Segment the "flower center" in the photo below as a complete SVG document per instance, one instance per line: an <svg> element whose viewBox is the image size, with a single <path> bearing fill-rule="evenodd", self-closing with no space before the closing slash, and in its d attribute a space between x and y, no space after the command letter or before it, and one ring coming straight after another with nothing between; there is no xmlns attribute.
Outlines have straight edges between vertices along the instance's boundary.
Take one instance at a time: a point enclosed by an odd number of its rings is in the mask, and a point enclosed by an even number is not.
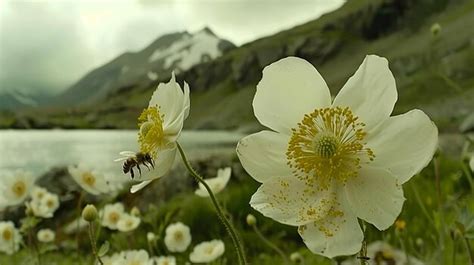
<svg viewBox="0 0 474 265"><path fill-rule="evenodd" d="M182 240L184 236L182 232L178 231L174 233L174 237L175 241L180 241Z"/></svg>
<svg viewBox="0 0 474 265"><path fill-rule="evenodd" d="M20 198L25 194L26 190L26 183L23 181L18 181L14 183L11 189L15 196L19 198Z"/></svg>
<svg viewBox="0 0 474 265"><path fill-rule="evenodd" d="M142 112L138 119L138 124L140 128L138 141L140 145L140 151L143 153L147 153L151 154L155 159L157 151L157 149L164 144L165 136L164 138L163 123L164 115L160 114L160 111L158 107L149 107Z"/></svg>
<svg viewBox="0 0 474 265"><path fill-rule="evenodd" d="M90 172L86 172L82 174L82 179L84 183L90 187L94 187L96 180L94 176Z"/></svg>
<svg viewBox="0 0 474 265"><path fill-rule="evenodd" d="M370 148L366 148L364 140L367 134L364 130L365 124L360 121L358 117L354 115L348 107L334 107L330 108L317 109L310 113L305 115L302 121L298 123L296 128L293 128L286 155L288 160L287 164L294 169L294 173L299 177L306 181L308 185L317 184L319 189L324 190L328 189L331 181L336 180L344 184L349 178L357 176L361 162L367 163L373 160L375 156L373 152Z"/></svg>
<svg viewBox="0 0 474 265"><path fill-rule="evenodd" d="M13 231L12 233L11 229L8 228L4 230L2 234L2 237L4 241L10 241L13 237Z"/></svg>
<svg viewBox="0 0 474 265"><path fill-rule="evenodd" d="M120 215L116 212L111 212L109 215L109 221L113 224L117 223L119 219Z"/></svg>

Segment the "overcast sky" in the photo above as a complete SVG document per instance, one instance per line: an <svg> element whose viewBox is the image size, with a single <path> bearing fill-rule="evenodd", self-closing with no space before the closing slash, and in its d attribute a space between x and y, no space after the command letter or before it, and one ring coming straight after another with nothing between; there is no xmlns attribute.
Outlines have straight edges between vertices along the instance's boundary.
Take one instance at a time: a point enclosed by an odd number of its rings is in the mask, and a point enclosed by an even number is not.
<svg viewBox="0 0 474 265"><path fill-rule="evenodd" d="M66 88L92 69L112 59L125 51L138 51L162 34L186 30L193 32L207 25L218 35L229 40L238 45L269 35L313 19L342 5L345 0L94 0L0 0L0 93L8 89L30 90L56 93Z"/></svg>

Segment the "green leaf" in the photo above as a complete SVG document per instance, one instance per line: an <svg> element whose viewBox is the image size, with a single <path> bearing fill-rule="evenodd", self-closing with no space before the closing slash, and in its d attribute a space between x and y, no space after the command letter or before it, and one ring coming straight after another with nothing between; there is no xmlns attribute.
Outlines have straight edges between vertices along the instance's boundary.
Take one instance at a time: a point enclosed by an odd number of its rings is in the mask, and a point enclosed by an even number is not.
<svg viewBox="0 0 474 265"><path fill-rule="evenodd" d="M101 246L99 250L98 251L98 256L101 257L106 255L110 248L110 243L107 241L105 241Z"/></svg>

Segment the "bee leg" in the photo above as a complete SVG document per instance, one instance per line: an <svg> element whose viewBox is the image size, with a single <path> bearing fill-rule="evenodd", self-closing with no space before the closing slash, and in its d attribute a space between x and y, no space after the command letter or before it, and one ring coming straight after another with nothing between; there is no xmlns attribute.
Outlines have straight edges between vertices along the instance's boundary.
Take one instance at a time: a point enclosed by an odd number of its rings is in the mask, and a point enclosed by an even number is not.
<svg viewBox="0 0 474 265"><path fill-rule="evenodd" d="M139 171L140 177L141 175L141 169L138 163L137 166L137 167Z"/></svg>
<svg viewBox="0 0 474 265"><path fill-rule="evenodd" d="M133 168L130 168L131 178L134 179L134 173Z"/></svg>

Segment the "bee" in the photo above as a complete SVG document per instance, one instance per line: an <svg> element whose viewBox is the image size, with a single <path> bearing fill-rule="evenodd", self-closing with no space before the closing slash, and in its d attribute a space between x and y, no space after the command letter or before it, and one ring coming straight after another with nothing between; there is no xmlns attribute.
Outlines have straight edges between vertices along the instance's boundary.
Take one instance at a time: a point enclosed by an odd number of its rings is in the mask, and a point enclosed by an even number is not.
<svg viewBox="0 0 474 265"><path fill-rule="evenodd" d="M130 173L131 178L134 179L135 174L133 168L137 167L138 170L141 177L141 170L140 165L144 165L146 167L150 170L150 165L154 170L154 163L153 159L150 154L146 153L138 152L137 153L129 151L120 152L120 155L125 156L114 161L124 161L123 164L122 169L124 174Z"/></svg>

